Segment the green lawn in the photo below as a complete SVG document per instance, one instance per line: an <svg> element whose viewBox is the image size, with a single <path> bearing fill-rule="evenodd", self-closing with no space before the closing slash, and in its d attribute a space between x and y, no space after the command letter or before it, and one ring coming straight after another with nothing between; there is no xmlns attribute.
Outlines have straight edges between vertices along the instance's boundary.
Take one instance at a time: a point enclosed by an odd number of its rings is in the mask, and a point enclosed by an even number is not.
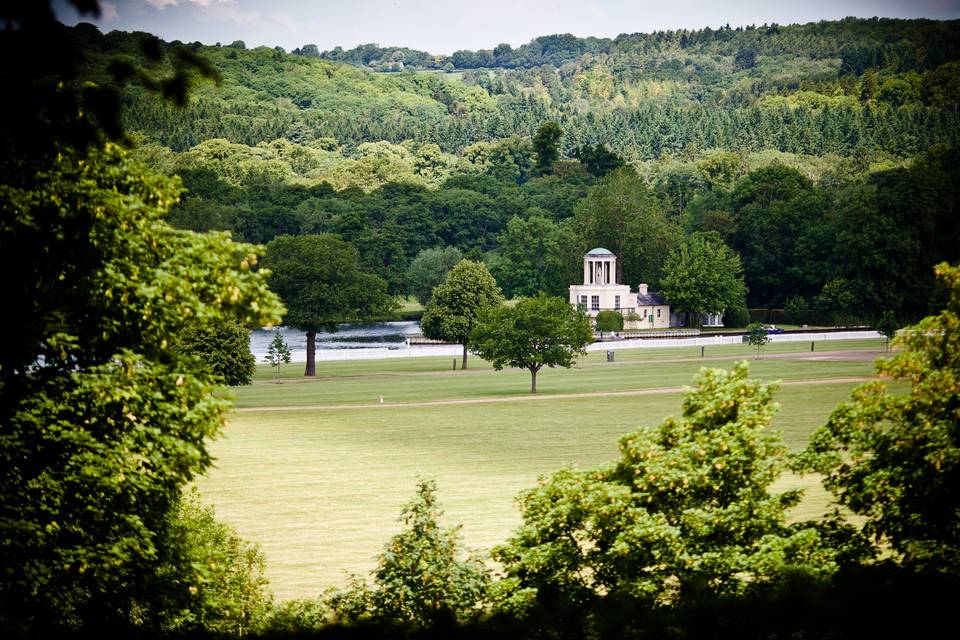
<svg viewBox="0 0 960 640"><path fill-rule="evenodd" d="M653 425L680 409L678 391L629 396L553 397L536 401L525 400L529 382L526 372L495 372L475 358L473 371L451 372L447 359L405 358L392 360L318 363L318 380L297 382L302 366L289 365L283 384L272 383L269 370L260 369L256 384L237 392L238 407L289 407L293 409L233 413L223 437L211 445L218 464L199 484L204 496L246 537L261 543L268 557L268 575L279 598L312 596L329 586L344 584L344 571L367 572L385 540L396 531L400 506L411 497L417 475L435 478L448 523L463 523L463 536L471 546L486 548L504 540L519 520L513 498L542 475L569 464L588 468L614 459L619 436L639 427ZM679 387L690 383L700 365L729 366L735 357L749 355L744 347L707 347L707 355L723 359L701 361L698 349L618 350L616 363L606 363L602 354L592 354L576 369L545 372L537 383L542 395ZM776 396L782 407L775 424L792 450L802 447L808 435L856 385L848 382L783 387ZM787 360L770 357L751 363L752 375L765 379L804 380L871 375L871 360L834 360L824 352L825 360ZM809 486L811 495L795 515L812 517L822 512L827 498L812 479L783 478L781 486ZM879 350L881 341L818 343L817 350ZM809 351L808 344L775 346L766 354ZM431 400L466 400L466 404L418 405Z"/></svg>
<svg viewBox="0 0 960 640"><path fill-rule="evenodd" d="M318 361L316 379L304 379L302 364L286 365L281 383L274 382L269 368L260 367L253 386L240 388L235 395L238 408L281 406L374 404L383 396L385 403L399 403L457 399L472 399L526 395L529 391L529 373L522 370L492 371L488 364L475 357L470 358L468 371L452 371L453 358L429 358L412 357L367 361ZM706 347L706 357L700 359L700 347L689 347L669 349L617 349L614 363L607 363L605 352L591 352L573 369L547 369L538 374L538 391L543 395L586 392L625 391L689 385L693 374L702 366L729 368L737 360L749 358L754 375L767 379L798 380L871 375L873 368L872 360L797 360L776 358L777 354L809 354L809 343L783 343L765 348L762 360L756 360L748 345L713 345ZM882 342L878 340L819 343L818 349L878 350Z"/></svg>

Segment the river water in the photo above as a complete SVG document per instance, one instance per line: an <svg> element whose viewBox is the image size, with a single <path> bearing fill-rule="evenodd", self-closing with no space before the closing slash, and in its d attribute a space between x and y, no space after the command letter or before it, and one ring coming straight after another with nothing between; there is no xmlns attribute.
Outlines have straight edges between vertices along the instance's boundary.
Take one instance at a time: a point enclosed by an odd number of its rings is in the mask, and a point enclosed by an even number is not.
<svg viewBox="0 0 960 640"><path fill-rule="evenodd" d="M316 338L316 348L318 352L323 350L360 349L406 349L406 336L419 332L419 323L415 321L392 321L369 323L346 323L338 325L338 330L332 333L318 332ZM306 358L306 336L304 331L286 327L279 327L279 331L290 348L292 362L304 362ZM258 329L251 332L250 348L258 363L263 363L274 334L277 329Z"/></svg>

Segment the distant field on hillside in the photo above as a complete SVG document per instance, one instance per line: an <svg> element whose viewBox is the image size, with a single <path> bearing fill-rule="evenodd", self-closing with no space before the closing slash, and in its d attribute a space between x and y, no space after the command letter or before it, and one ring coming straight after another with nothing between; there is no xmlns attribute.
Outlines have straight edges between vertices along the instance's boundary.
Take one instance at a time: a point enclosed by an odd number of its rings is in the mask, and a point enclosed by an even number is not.
<svg viewBox="0 0 960 640"><path fill-rule="evenodd" d="M590 354L577 369L545 372L537 385L545 399L528 400L529 376L524 372L496 372L475 358L472 370L452 372L446 359L423 358L318 363L318 379L301 382L302 365L287 367L283 384L272 383L270 371L261 367L254 385L237 392L238 411L232 415L223 437L211 446L217 466L198 483L207 501L245 536L262 544L268 558L268 575L279 598L314 596L326 587L344 584L344 571L365 573L386 540L397 531L399 509L411 497L417 476L436 478L447 524L463 523L463 537L471 546L488 548L504 540L520 520L513 501L518 492L535 484L537 477L568 465L590 467L615 459L619 437L640 427L654 425L680 408L679 391L656 391L688 385L701 365L730 367L735 358L751 357L745 346L707 347L707 354L721 359L699 359L699 348L616 351L617 363L606 363L602 354ZM882 341L845 341L817 344L819 360L784 359L809 353L809 345L771 345L763 360L750 362L753 377L797 382L823 380L821 384L785 384L776 397L782 408L774 424L793 451L803 446L809 434L858 383L829 381L870 376ZM810 495L797 516L821 514L827 498L813 479L784 478L782 486L808 486ZM565 394L599 394L609 391L642 392L646 395L596 395L561 397Z"/></svg>

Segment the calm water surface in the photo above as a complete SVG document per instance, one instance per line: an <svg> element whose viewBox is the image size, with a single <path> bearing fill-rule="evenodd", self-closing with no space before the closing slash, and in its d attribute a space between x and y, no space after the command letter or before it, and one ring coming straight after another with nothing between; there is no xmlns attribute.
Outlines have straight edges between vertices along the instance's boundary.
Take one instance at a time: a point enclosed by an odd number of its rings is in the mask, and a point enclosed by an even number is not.
<svg viewBox="0 0 960 640"><path fill-rule="evenodd" d="M393 321L370 323L346 323L338 325L338 330L332 333L318 332L316 338L316 348L318 352L322 350L386 348L391 349L399 349L406 348L406 336L419 332L419 323L415 321ZM306 333L298 329L280 327L279 331L291 349L291 357L294 362L302 362L306 360ZM263 362L276 329L261 329L252 331L250 343L251 351L259 363Z"/></svg>

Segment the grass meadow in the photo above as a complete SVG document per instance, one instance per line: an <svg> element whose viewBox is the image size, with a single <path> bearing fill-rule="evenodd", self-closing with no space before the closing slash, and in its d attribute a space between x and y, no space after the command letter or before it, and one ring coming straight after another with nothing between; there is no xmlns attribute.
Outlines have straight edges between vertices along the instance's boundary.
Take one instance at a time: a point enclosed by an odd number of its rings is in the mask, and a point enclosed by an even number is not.
<svg viewBox="0 0 960 640"><path fill-rule="evenodd" d="M287 365L278 384L267 367L260 367L254 385L236 391L236 406L222 437L211 444L217 465L198 484L206 500L247 538L259 542L266 554L271 585L279 599L315 596L325 588L345 585L347 572L367 573L386 540L397 531L400 507L412 497L417 476L436 478L447 525L462 523L465 543L485 550L506 539L520 519L513 499L541 476L565 466L592 467L615 459L620 436L679 412L681 392L702 365L728 367L736 360L750 358L752 377L785 382L776 397L782 407L774 424L792 450L801 448L810 434L864 377L871 377L882 340L817 343L817 353L810 353L809 343L770 345L758 361L745 345L709 346L703 359L698 348L617 350L615 363L606 363L604 353L590 353L575 369L543 371L538 378L539 398L530 399L527 371L495 371L475 357L467 371L452 371L452 358L402 358L368 361L318 362L317 379L303 380L302 365ZM817 517L829 501L815 478L784 477L780 487L806 487L808 496L794 517Z"/></svg>

